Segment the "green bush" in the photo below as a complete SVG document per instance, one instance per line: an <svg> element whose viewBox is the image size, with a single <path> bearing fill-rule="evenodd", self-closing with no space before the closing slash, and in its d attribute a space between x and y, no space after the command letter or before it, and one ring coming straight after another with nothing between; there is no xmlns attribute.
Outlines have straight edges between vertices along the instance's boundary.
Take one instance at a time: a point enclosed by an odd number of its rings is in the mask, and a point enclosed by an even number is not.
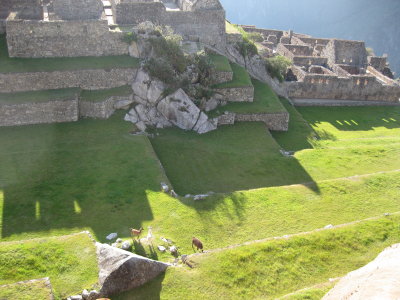
<svg viewBox="0 0 400 300"><path fill-rule="evenodd" d="M176 80L175 72L171 64L163 58L151 58L145 62L144 65L144 69L149 73L151 77L156 78L167 84L173 84Z"/></svg>
<svg viewBox="0 0 400 300"><path fill-rule="evenodd" d="M247 33L247 35L248 39L254 42L263 42L264 40L264 39L261 33L257 32L250 32L252 33Z"/></svg>
<svg viewBox="0 0 400 300"><path fill-rule="evenodd" d="M210 57L204 52L199 52L201 53L196 54L194 58L194 63L196 66L198 70L199 74L199 83L204 86L209 87L212 83L212 74L215 67L214 66L212 62Z"/></svg>
<svg viewBox="0 0 400 300"><path fill-rule="evenodd" d="M180 47L179 43L174 39L168 39L163 36L159 37L150 38L150 42L152 46L156 56L165 59L169 63L170 63L174 70L178 73L182 73L186 70L187 62L184 54Z"/></svg>
<svg viewBox="0 0 400 300"><path fill-rule="evenodd" d="M250 57L255 55L258 54L258 51L256 46L253 41L252 41L247 38L243 37L243 41L237 43L237 48L242 56L245 57L249 56Z"/></svg>
<svg viewBox="0 0 400 300"><path fill-rule="evenodd" d="M121 39L122 39L122 41L130 45L132 42L136 42L137 40L137 35L133 32L127 32L129 33L124 33L124 34Z"/></svg>
<svg viewBox="0 0 400 300"><path fill-rule="evenodd" d="M286 74L287 68L292 64L290 60L288 58L279 55L274 57L266 59L266 69L269 74L273 77L278 79L281 83L283 81Z"/></svg>

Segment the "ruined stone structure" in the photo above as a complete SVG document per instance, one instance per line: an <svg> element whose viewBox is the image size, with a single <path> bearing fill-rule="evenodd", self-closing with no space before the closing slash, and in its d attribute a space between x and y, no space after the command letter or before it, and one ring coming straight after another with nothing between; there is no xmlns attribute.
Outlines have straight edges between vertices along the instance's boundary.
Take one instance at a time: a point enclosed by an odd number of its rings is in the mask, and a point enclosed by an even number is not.
<svg viewBox="0 0 400 300"><path fill-rule="evenodd" d="M258 32L263 35L264 40L261 44L271 51L266 56L272 56L278 54L289 58L293 64L289 72L288 81L284 83L288 95L296 104L296 99L317 99L319 106L324 103L323 99L336 100L348 100L399 103L400 99L400 86L395 82L385 57L368 56L364 42L334 39L317 38L297 33L255 28L251 26L243 26L243 29L249 32ZM335 103L328 100L326 103Z"/></svg>
<svg viewBox="0 0 400 300"><path fill-rule="evenodd" d="M124 33L119 30L112 30L118 25L133 27L144 21L151 21L156 24L168 26L188 40L199 41L217 48L223 49L225 42L225 12L218 0L206 0L200 1L178 0L174 2L147 1L141 0L114 0L108 1L94 0L49 0L45 2L38 0L0 0L0 33L6 32L9 52L10 57L59 57L128 55L128 44L122 40Z"/></svg>

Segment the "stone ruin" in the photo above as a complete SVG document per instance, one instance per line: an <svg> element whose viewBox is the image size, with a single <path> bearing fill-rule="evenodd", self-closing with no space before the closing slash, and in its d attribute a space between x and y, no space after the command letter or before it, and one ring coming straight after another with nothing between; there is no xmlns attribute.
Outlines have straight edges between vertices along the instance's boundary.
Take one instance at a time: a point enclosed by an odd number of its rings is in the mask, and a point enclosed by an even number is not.
<svg viewBox="0 0 400 300"><path fill-rule="evenodd" d="M118 25L131 28L145 21L150 21L156 24L170 27L177 33L182 35L185 40L201 42L223 50L225 43L225 12L218 0L180 0L172 1L144 0L26 0L0 0L0 33L6 33L9 52L10 57L63 57L86 56L121 55L128 54L127 47L121 40L122 32L118 29Z"/></svg>
<svg viewBox="0 0 400 300"><path fill-rule="evenodd" d="M280 55L287 57L293 64L289 70L284 84L287 94L295 104L298 99L316 100L320 106L329 102L323 100L342 100L369 101L374 104L385 103L400 103L400 86L394 79L386 57L369 56L364 42L348 40L317 38L292 32L264 29L260 29L253 26L241 26L246 32L259 32L265 40L260 43L265 49L265 57Z"/></svg>

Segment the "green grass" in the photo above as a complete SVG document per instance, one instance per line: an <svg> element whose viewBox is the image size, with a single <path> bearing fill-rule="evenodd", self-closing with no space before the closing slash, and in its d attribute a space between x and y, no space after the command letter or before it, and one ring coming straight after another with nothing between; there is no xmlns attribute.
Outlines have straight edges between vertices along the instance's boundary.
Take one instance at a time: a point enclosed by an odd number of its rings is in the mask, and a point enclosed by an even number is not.
<svg viewBox="0 0 400 300"><path fill-rule="evenodd" d="M131 86L126 85L119 87L110 89L96 90L82 90L81 94L80 95L80 100L85 101L96 102L100 102L105 100L113 96L128 96L133 94L133 92Z"/></svg>
<svg viewBox="0 0 400 300"><path fill-rule="evenodd" d="M329 283L319 286L320 287L306 288L305 290L301 290L292 294L283 297L278 299L287 300L318 300L322 299L325 294L331 289L334 287L334 283Z"/></svg>
<svg viewBox="0 0 400 300"><path fill-rule="evenodd" d="M226 26L226 31L228 34L233 33L237 34L241 34L241 32L239 31L237 26L227 21L225 22Z"/></svg>
<svg viewBox="0 0 400 300"><path fill-rule="evenodd" d="M150 299L150 295L158 293L158 297L162 299L217 299L273 299L315 284L328 281L329 278L343 276L349 272L363 266L372 260L385 248L400 241L400 216L395 216L374 221L365 222L344 228L315 233L310 235L291 238L287 240L272 241L245 246L230 250L191 258L192 262L196 267L192 269L185 268L169 269L166 274L153 282L132 292L121 295L118 299Z"/></svg>
<svg viewBox="0 0 400 300"><path fill-rule="evenodd" d="M29 72L40 72L63 71L71 70L94 69L128 68L135 68L139 67L139 60L128 56L114 56L92 57L53 58L9 58L8 53L5 35L0 35L0 73Z"/></svg>
<svg viewBox="0 0 400 300"><path fill-rule="evenodd" d="M208 113L209 117L214 117L220 115L226 111L232 112L240 114L263 113L268 113L285 112L286 110L279 100L278 96L274 92L267 84L252 78L252 83L254 87L254 101L250 103L248 102L231 102L226 105Z"/></svg>
<svg viewBox="0 0 400 300"><path fill-rule="evenodd" d="M5 300L12 300L16 299L21 300L31 300L35 299L46 300L52 300L52 293L43 280L39 280L37 281L12 284L0 286L0 299Z"/></svg>
<svg viewBox="0 0 400 300"><path fill-rule="evenodd" d="M11 93L0 93L0 104L15 104L35 102L35 103L42 102L66 100L71 100L76 98L79 93L79 89L73 88L67 89L48 90L38 91L23 92Z"/></svg>
<svg viewBox="0 0 400 300"><path fill-rule="evenodd" d="M293 151L298 151L304 149L312 149L317 135L316 134L308 123L303 119L302 115L298 112L296 108L291 105L287 99L280 98L281 102L289 113L290 116L289 121L289 130L286 132L271 132L272 135L281 147L286 150Z"/></svg>
<svg viewBox="0 0 400 300"><path fill-rule="evenodd" d="M98 277L98 272L97 259L95 246L87 234L80 234L78 235L46 238L42 239L0 243L0 284L8 284L21 281L46 277L50 277L51 283L57 299L65 298L71 295L81 292L84 288L89 289L93 287L97 283Z"/></svg>
<svg viewBox="0 0 400 300"><path fill-rule="evenodd" d="M232 69L230 65L229 61L225 56L216 54L209 54L208 56L210 57L211 61L215 67L216 70L222 72L232 72Z"/></svg>
<svg viewBox="0 0 400 300"><path fill-rule="evenodd" d="M283 157L279 151L279 146L273 139L263 123L238 123L232 126L223 126L216 131L201 135L191 132L187 132L177 129L167 129L160 131L158 136L151 140L153 146L177 192L183 195L188 193L223 192L247 189L312 181L295 159Z"/></svg>
<svg viewBox="0 0 400 300"><path fill-rule="evenodd" d="M230 63L233 73L233 77L232 81L224 83L221 83L213 86L213 88L218 89L226 88L245 87L252 86L251 78L250 77L245 68L242 67L234 63Z"/></svg>

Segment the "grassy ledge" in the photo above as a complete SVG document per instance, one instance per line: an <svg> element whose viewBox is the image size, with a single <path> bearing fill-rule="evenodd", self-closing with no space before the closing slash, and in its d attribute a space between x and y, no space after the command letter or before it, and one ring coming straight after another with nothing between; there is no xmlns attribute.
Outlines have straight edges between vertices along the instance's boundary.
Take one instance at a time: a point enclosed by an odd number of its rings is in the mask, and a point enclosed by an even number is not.
<svg viewBox="0 0 400 300"><path fill-rule="evenodd" d="M71 100L76 98L80 91L78 88L69 88L65 89L50 90L36 91L23 92L11 93L0 93L0 104L13 104L46 102L53 101Z"/></svg>
<svg viewBox="0 0 400 300"><path fill-rule="evenodd" d="M0 299L7 300L11 300L15 299L22 300L29 300L36 299L45 300L49 300L53 299L52 292L46 284L45 280L36 280L31 282L23 282L12 284L0 286Z"/></svg>
<svg viewBox="0 0 400 300"><path fill-rule="evenodd" d="M58 298L65 298L81 291L85 288L92 288L97 283L98 273L97 259L95 246L87 234L83 233L69 236L54 237L21 241L0 243L0 284L8 284L16 282L38 278L49 277L56 296Z"/></svg>
<svg viewBox="0 0 400 300"><path fill-rule="evenodd" d="M121 295L118 299L149 299L149 295L158 292L160 299L273 299L322 282L327 282L329 278L340 277L353 270L360 268L372 260L385 248L400 241L400 216L392 216L382 218L378 220L365 222L339 229L330 230L292 238L285 240L273 241L245 246L230 250L191 258L195 268L174 268L167 271L166 275L132 292ZM324 291L309 291L309 293L321 295Z"/></svg>
<svg viewBox="0 0 400 300"><path fill-rule="evenodd" d="M209 54L208 56L210 57L211 61L215 67L216 71L225 72L232 72L232 69L230 65L229 61L225 56L216 54Z"/></svg>
<svg viewBox="0 0 400 300"><path fill-rule="evenodd" d="M91 57L52 58L9 58L5 35L0 35L0 73L40 72L63 71L75 70L94 69L130 68L137 68L139 65L139 60L126 55L127 56L113 56Z"/></svg>
<svg viewBox="0 0 400 300"><path fill-rule="evenodd" d="M254 101L250 103L248 102L231 102L226 105L208 113L209 117L215 117L221 114L226 111L232 112L240 114L258 114L269 113L286 112L285 107L280 103L278 96L274 92L267 84L255 79L252 79L252 83L254 87Z"/></svg>
<svg viewBox="0 0 400 300"><path fill-rule="evenodd" d="M252 86L251 78L245 68L242 67L237 64L233 63L231 63L231 68L233 72L233 80L229 82L218 84L213 86L213 88L218 89L226 88L245 87Z"/></svg>
<svg viewBox="0 0 400 300"><path fill-rule="evenodd" d="M80 95L80 100L84 101L95 102L101 102L113 96L128 96L133 94L133 92L131 86L127 85L119 87L110 89L96 90L82 90L81 94Z"/></svg>

